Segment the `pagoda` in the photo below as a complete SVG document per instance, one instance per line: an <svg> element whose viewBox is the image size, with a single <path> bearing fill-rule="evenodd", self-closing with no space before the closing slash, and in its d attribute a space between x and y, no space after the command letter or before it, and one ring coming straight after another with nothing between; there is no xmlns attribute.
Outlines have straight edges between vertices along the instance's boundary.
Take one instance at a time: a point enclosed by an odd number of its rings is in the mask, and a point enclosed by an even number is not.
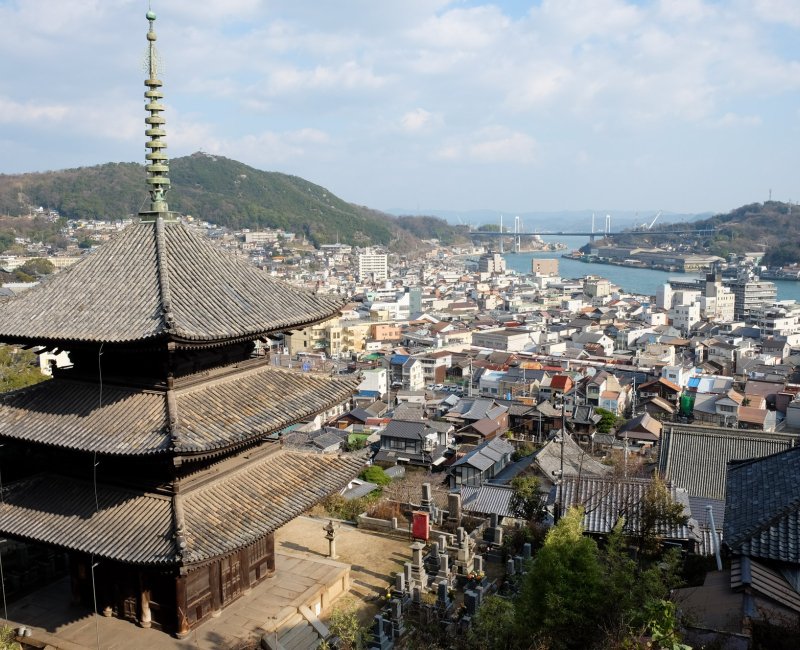
<svg viewBox="0 0 800 650"><path fill-rule="evenodd" d="M157 73L155 14L148 10L148 77L145 82L148 208L137 221L85 259L0 307L0 342L69 352L72 368L55 370L53 379L2 396L0 400L0 536L56 548L68 555L73 597L106 613L170 631L181 637L275 571L274 530L347 483L361 469L361 459L282 449L279 431L348 401L356 385L353 379L281 369L253 352L259 339L327 320L339 312L341 300L308 292L274 279L244 260L232 257L186 226L169 210L165 195L170 187L161 86Z"/></svg>

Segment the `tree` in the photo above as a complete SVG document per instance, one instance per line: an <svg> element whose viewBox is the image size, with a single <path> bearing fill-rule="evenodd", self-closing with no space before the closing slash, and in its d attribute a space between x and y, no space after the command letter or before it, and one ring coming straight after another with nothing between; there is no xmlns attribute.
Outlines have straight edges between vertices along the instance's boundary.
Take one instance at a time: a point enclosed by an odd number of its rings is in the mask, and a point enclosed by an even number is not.
<svg viewBox="0 0 800 650"><path fill-rule="evenodd" d="M14 346L0 345L0 392L5 392L25 387L48 379L39 368L37 355L29 350L23 350Z"/></svg>
<svg viewBox="0 0 800 650"><path fill-rule="evenodd" d="M684 506L674 501L666 484L660 476L655 475L648 486L640 504L639 523L635 538L639 552L651 556L657 555L662 549L663 543L663 534L670 529L687 524L688 519L684 512Z"/></svg>
<svg viewBox="0 0 800 650"><path fill-rule="evenodd" d="M382 487L389 484L392 480L380 466L375 465L371 465L361 472L360 477L364 480L378 485Z"/></svg>
<svg viewBox="0 0 800 650"><path fill-rule="evenodd" d="M516 628L519 638L528 638L532 635L548 642L554 650L590 647L596 637L601 608L605 606L603 590L603 574L597 544L591 539L584 536L582 527L583 509L571 508L548 533L543 545L531 564L530 570L524 576L516 609Z"/></svg>
<svg viewBox="0 0 800 650"><path fill-rule="evenodd" d="M609 433L618 423L620 419L616 414L608 410L599 407L595 409L595 413L601 416L601 419L597 426L598 433Z"/></svg>
<svg viewBox="0 0 800 650"><path fill-rule="evenodd" d="M338 638L338 643L334 646L327 641L323 641L319 646L320 650L329 650L335 646L338 650L361 650L366 647L369 636L369 630L359 622L357 608L353 599L348 598L337 604L332 613L328 624L328 628L332 636Z"/></svg>
<svg viewBox="0 0 800 650"><path fill-rule="evenodd" d="M466 644L468 648L472 648L476 650L482 650L488 648L499 649L512 649L515 645L515 636L514 632L515 610L512 602L496 595L486 597L473 620L467 636Z"/></svg>
<svg viewBox="0 0 800 650"><path fill-rule="evenodd" d="M509 501L509 509L516 517L530 522L543 520L546 513L546 498L541 489L541 485L537 476L518 476L511 480L511 486L513 491Z"/></svg>
<svg viewBox="0 0 800 650"><path fill-rule="evenodd" d="M35 258L27 261L18 268L18 270L32 276L39 276L51 274L55 271L55 267L49 260L40 258Z"/></svg>

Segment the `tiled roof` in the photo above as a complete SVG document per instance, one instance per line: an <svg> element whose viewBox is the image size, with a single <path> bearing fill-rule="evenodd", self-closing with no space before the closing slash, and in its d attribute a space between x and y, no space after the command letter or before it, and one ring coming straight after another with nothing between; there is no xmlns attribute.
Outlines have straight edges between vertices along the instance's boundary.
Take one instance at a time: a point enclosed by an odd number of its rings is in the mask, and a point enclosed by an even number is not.
<svg viewBox="0 0 800 650"><path fill-rule="evenodd" d="M102 484L95 490L92 484L65 477L39 475L5 487L0 505L0 533L95 555L99 557L139 565L192 564L242 548L273 531L323 498L345 486L363 466L363 458L325 454L306 454L279 449L224 475L217 480L199 485L174 500L181 506L174 508L172 497L142 493ZM181 520L186 546L179 554L175 540L175 520Z"/></svg>
<svg viewBox="0 0 800 650"><path fill-rule="evenodd" d="M178 454L206 452L229 447L269 434L303 418L313 415L348 399L357 384L355 379L281 369L258 362L248 369L228 373L192 387L174 389L174 409L178 417L170 432L168 416L168 394L164 391L138 389L105 384L101 396L97 384L56 378L4 396L0 405L0 436L71 449L117 455L141 455L173 451Z"/></svg>
<svg viewBox="0 0 800 650"><path fill-rule="evenodd" d="M268 533L272 532L328 495L343 488L363 468L364 458L326 454L279 451L230 474L226 474L219 480L187 493L183 498L187 547L183 557L186 563L198 562L224 554L247 545Z"/></svg>
<svg viewBox="0 0 800 650"><path fill-rule="evenodd" d="M506 440L499 438L495 438L487 442L483 443L451 465L454 466L468 465L476 468L481 471L485 470L492 466L506 455L510 457L514 450L513 445Z"/></svg>
<svg viewBox="0 0 800 650"><path fill-rule="evenodd" d="M586 532L596 534L609 534L620 517L625 517L625 530L632 534L639 532L642 502L651 482L650 479L629 478L625 479L611 479L588 476L564 478L560 488L556 486L554 500L561 503L564 508L580 505L584 507L583 527ZM658 524L656 534L667 539L682 540L697 539L696 533L687 525L679 525L668 527ZM671 483L666 485L673 502L682 502L684 506L684 514L688 519L691 515L688 502Z"/></svg>
<svg viewBox="0 0 800 650"><path fill-rule="evenodd" d="M59 476L38 475L3 488L3 500L0 504L0 533L36 542L51 544L67 549L95 554L99 557L140 564L163 564L177 562L177 553L172 534L173 526L171 499L102 485L98 486L96 502L93 484Z"/></svg>
<svg viewBox="0 0 800 650"><path fill-rule="evenodd" d="M480 486L461 486L462 508L465 512L477 513L481 515L496 514L503 517L513 517L514 515L509 508L509 504L513 489L506 487L485 484Z"/></svg>
<svg viewBox="0 0 800 650"><path fill-rule="evenodd" d="M591 475L602 476L611 472L611 467L603 464L593 458L573 440L571 436L567 435L564 440L563 449L559 438L554 438L544 445L536 454L535 463L548 480L552 481L561 469L563 456L563 464L564 476L587 476Z"/></svg>
<svg viewBox="0 0 800 650"><path fill-rule="evenodd" d="M402 439L417 440L421 440L425 438L426 429L426 425L423 421L416 422L392 420L381 433L382 437L388 437Z"/></svg>
<svg viewBox="0 0 800 650"><path fill-rule="evenodd" d="M231 256L180 223L159 221L155 223L139 222L128 227L121 234L81 261L20 296L5 303L0 311L0 340L11 342L129 342L164 337L179 342L216 342L234 339L251 339L269 332L301 327L330 317L338 311L342 301L326 296L318 296L273 279L245 260Z"/></svg>
<svg viewBox="0 0 800 650"><path fill-rule="evenodd" d="M727 545L736 552L753 557L800 564L800 448L795 448L761 458L729 463L728 467L724 535Z"/></svg>
<svg viewBox="0 0 800 650"><path fill-rule="evenodd" d="M761 457L792 447L792 438L775 434L746 432L727 428L665 424L662 431L659 453L659 471L677 486L686 489L690 496L701 496L716 499L725 499L725 465L732 460Z"/></svg>

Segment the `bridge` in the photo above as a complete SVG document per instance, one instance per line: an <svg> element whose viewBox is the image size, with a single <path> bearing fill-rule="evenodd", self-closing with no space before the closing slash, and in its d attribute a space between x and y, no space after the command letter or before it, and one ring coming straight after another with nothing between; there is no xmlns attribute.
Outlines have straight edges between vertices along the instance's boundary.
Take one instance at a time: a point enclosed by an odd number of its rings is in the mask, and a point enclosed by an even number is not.
<svg viewBox="0 0 800 650"><path fill-rule="evenodd" d="M706 235L715 232L715 228L706 228L708 229L686 230L657 231L649 230L638 230L607 232L603 231L553 231L519 232L507 231L503 232L495 231L487 231L471 230L466 234L473 236L506 237L541 236L576 236L599 237L632 236L652 236L691 235Z"/></svg>

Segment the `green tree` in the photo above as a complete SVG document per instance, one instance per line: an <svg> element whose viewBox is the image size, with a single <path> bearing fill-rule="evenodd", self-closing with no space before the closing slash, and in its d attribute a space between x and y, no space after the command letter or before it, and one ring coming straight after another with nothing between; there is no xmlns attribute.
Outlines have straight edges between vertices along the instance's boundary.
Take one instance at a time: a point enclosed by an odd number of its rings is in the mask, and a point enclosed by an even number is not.
<svg viewBox="0 0 800 650"><path fill-rule="evenodd" d="M530 522L543 520L546 513L546 496L542 493L539 478L534 476L518 476L511 480L511 486L513 491L509 501L509 509L516 517Z"/></svg>
<svg viewBox="0 0 800 650"><path fill-rule="evenodd" d="M27 261L17 269L31 276L39 276L51 274L55 271L55 267L49 260L41 258L35 258Z"/></svg>
<svg viewBox="0 0 800 650"><path fill-rule="evenodd" d="M44 381L47 377L40 370L37 356L31 351L7 345L0 345L0 392L5 392L21 388Z"/></svg>
<svg viewBox="0 0 800 650"><path fill-rule="evenodd" d="M591 539L584 536L582 527L583 509L571 508L548 533L542 547L532 562L528 573L524 576L516 609L516 629L520 639L529 639L532 635L541 640L546 640L554 650L590 647L596 638L601 605L605 600L603 593L603 573L597 544Z"/></svg>
<svg viewBox="0 0 800 650"><path fill-rule="evenodd" d="M391 479L382 468L376 465L372 465L361 472L360 476L363 480L374 483L382 487L391 483Z"/></svg>
<svg viewBox="0 0 800 650"><path fill-rule="evenodd" d="M598 433L609 433L614 428L619 426L624 420L611 411L599 407L595 409L595 413L601 416L601 419L597 426Z"/></svg>
<svg viewBox="0 0 800 650"><path fill-rule="evenodd" d="M515 647L515 609L512 602L496 595L486 597L472 621L466 640L467 647L476 650L483 650L489 648L498 649L510 649Z"/></svg>

